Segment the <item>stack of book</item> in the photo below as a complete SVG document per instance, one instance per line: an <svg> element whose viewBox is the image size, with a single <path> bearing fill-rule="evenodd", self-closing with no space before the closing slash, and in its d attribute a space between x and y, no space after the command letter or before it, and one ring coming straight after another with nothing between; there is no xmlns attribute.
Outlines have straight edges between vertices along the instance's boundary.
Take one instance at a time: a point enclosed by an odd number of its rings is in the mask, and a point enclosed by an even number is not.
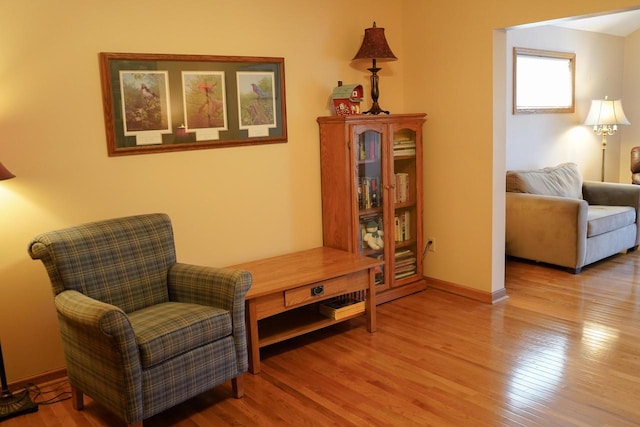
<svg viewBox="0 0 640 427"><path fill-rule="evenodd" d="M399 279L413 275L415 275L417 271L417 259L414 252L408 249L406 250L400 250L395 253L395 270L394 268L395 279Z"/></svg>
<svg viewBox="0 0 640 427"><path fill-rule="evenodd" d="M409 199L409 189L410 181L408 173L395 173L395 182L394 203L406 203Z"/></svg>
<svg viewBox="0 0 640 427"><path fill-rule="evenodd" d="M401 242L406 241L411 239L411 230L410 211L404 211L395 215L395 242Z"/></svg>
<svg viewBox="0 0 640 427"><path fill-rule="evenodd" d="M409 139L402 139L393 141L393 152L394 156L416 156L416 145L415 140Z"/></svg>
<svg viewBox="0 0 640 427"><path fill-rule="evenodd" d="M365 302L356 300L352 298L342 298L338 297L338 298L331 299L319 304L319 309L320 313L327 317L335 320L339 320L344 318L362 313L365 311Z"/></svg>
<svg viewBox="0 0 640 427"><path fill-rule="evenodd" d="M382 197L379 185L380 181L380 177L370 177L366 176L364 177L359 177L358 190L358 197L359 209L368 209L381 207L380 206L382 202Z"/></svg>

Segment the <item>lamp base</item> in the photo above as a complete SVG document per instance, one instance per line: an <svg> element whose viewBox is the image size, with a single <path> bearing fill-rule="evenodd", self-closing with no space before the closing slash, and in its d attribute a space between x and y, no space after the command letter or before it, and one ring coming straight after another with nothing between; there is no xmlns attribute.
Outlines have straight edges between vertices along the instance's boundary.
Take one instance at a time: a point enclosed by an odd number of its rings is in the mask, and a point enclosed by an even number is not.
<svg viewBox="0 0 640 427"><path fill-rule="evenodd" d="M382 110L378 103L379 93L379 89L378 82L379 78L377 74L381 69L376 66L376 59L373 59L373 64L372 68L367 69L372 73L370 78L371 82L371 95L373 103L371 108L367 111L366 111L361 114L371 114L376 115L382 113L389 114L390 111Z"/></svg>
<svg viewBox="0 0 640 427"><path fill-rule="evenodd" d="M375 102L374 102L372 106L369 110L362 113L363 114L371 114L376 115L381 113L390 114L390 112L386 110L382 110L377 101Z"/></svg>
<svg viewBox="0 0 640 427"><path fill-rule="evenodd" d="M38 405L32 401L28 390L24 390L18 393L3 395L0 399L0 422L6 419L23 414L30 413L38 411Z"/></svg>

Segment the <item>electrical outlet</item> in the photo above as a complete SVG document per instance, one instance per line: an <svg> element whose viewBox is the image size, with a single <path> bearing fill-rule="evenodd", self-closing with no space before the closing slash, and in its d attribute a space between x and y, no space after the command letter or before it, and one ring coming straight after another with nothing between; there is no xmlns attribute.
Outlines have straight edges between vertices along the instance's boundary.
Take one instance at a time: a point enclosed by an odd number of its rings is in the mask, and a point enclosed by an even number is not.
<svg viewBox="0 0 640 427"><path fill-rule="evenodd" d="M434 238L427 238L427 250L431 252L435 252L436 250L436 239Z"/></svg>

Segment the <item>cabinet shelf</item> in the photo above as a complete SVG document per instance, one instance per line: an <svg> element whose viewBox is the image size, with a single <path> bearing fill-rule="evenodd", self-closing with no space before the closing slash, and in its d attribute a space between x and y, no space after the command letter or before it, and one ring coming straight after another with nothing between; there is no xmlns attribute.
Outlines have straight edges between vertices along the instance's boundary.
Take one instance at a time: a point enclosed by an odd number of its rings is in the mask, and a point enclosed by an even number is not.
<svg viewBox="0 0 640 427"><path fill-rule="evenodd" d="M363 209L359 210L358 214L360 217L364 217L371 216L373 215L382 213L382 208L366 208L368 209Z"/></svg>
<svg viewBox="0 0 640 427"><path fill-rule="evenodd" d="M378 304L426 288L422 264L417 255L421 253L423 239L422 162L423 145L422 130L426 114L400 114L395 115L371 116L363 115L324 117L318 118L320 133L323 223L323 235L324 245L359 253L367 257L378 258L386 262L375 275ZM369 221L377 222L382 233L378 236L370 234L363 225ZM410 261L405 255L401 262L396 263L396 251L411 251ZM374 250L367 247L370 242L384 249Z"/></svg>
<svg viewBox="0 0 640 427"><path fill-rule="evenodd" d="M394 209L396 210L400 210L414 207L416 206L416 202L414 201L407 201L409 202L395 203L394 205Z"/></svg>
<svg viewBox="0 0 640 427"><path fill-rule="evenodd" d="M370 159L358 160L358 163L361 164L374 164L378 162L379 162L380 159L378 158L373 158L375 159Z"/></svg>
<svg viewBox="0 0 640 427"><path fill-rule="evenodd" d="M416 246L416 239L412 239L410 240L395 242L394 247L397 249L401 249L403 248Z"/></svg>

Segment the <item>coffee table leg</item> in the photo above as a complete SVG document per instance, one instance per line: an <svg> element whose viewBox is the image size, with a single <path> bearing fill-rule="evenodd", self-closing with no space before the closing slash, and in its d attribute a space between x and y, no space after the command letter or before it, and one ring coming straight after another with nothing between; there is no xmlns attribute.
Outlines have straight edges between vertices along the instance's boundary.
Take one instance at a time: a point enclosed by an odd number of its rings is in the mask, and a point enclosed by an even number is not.
<svg viewBox="0 0 640 427"><path fill-rule="evenodd" d="M249 372L256 374L260 372L260 350L259 345L258 324L255 300L248 300L246 303L246 323L248 347L248 354Z"/></svg>
<svg viewBox="0 0 640 427"><path fill-rule="evenodd" d="M369 272L369 286L367 292L365 307L366 308L367 326L367 330L370 332L375 332L377 327L376 320L376 301L375 278L375 269L370 267Z"/></svg>

